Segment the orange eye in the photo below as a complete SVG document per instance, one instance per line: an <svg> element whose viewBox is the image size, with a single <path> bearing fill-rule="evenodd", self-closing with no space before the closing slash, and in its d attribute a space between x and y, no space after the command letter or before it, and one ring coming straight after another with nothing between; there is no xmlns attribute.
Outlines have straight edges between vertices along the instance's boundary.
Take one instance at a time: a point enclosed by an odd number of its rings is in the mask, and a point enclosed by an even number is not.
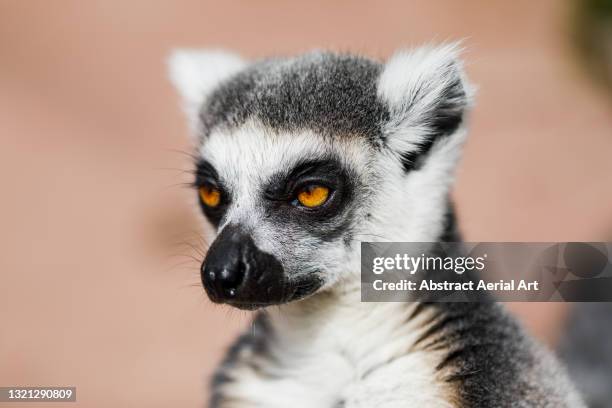
<svg viewBox="0 0 612 408"><path fill-rule="evenodd" d="M206 185L199 188L200 197L203 203L207 206L212 208L216 207L220 204L221 198L221 192L217 188L210 186Z"/></svg>
<svg viewBox="0 0 612 408"><path fill-rule="evenodd" d="M320 206L324 204L327 200L329 196L330 192L329 188L323 186L317 185L311 185L301 190L298 194L297 198L300 204L306 207L311 208L315 208Z"/></svg>

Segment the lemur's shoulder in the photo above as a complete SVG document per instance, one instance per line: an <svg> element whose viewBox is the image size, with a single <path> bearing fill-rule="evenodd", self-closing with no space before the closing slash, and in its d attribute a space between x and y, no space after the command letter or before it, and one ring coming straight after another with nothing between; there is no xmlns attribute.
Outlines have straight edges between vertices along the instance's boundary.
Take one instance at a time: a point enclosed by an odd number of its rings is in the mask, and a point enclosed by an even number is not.
<svg viewBox="0 0 612 408"><path fill-rule="evenodd" d="M439 302L422 302L416 309L416 313L432 308L434 319L417 341L419 348L427 350L444 350L443 358L436 368L445 371L445 380L452 384L459 399L465 406L476 407L583 407L582 403L563 368L542 345L535 342L518 322L502 305L497 303L486 293L476 302L451 303ZM439 242L463 242L453 203L449 201Z"/></svg>
<svg viewBox="0 0 612 408"><path fill-rule="evenodd" d="M514 318L510 316L503 306L496 303L435 303L428 306L437 310L437 317L435 321L418 341L425 350L445 349L444 356L436 368L446 371L445 380L453 384L459 398L465 406L476 407L579 407L583 406L573 387L567 380L563 369L545 348L532 340Z"/></svg>

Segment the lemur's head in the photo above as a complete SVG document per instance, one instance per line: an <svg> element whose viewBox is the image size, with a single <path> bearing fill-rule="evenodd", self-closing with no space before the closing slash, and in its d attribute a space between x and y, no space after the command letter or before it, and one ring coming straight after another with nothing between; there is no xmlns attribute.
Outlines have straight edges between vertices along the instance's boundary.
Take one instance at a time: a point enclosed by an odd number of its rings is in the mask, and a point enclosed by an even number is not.
<svg viewBox="0 0 612 408"><path fill-rule="evenodd" d="M448 202L448 189L464 136L463 117L471 94L457 56L457 47L451 45L399 53L383 64L357 56L316 52L293 58L274 58L251 63L223 52L177 51L170 60L171 78L181 94L197 139L196 185L202 212L218 231L201 268L202 281L211 300L249 309L296 300L337 284L359 271L359 241L436 241L442 233Z"/></svg>

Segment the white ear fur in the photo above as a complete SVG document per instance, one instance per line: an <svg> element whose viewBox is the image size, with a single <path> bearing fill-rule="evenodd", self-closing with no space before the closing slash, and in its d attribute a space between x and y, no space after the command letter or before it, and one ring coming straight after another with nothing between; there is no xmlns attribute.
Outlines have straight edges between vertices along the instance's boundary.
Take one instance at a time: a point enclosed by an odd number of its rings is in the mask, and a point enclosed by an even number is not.
<svg viewBox="0 0 612 408"><path fill-rule="evenodd" d="M439 46L426 46L407 51L401 51L392 56L385 65L379 79L377 91L380 98L388 104L390 111L390 120L385 129L388 146L399 153L415 150L431 136L431 128L435 120L438 108L444 109L443 115L454 114L461 115L470 102L473 92L465 77L462 61L458 58L461 50L458 42Z"/></svg>
<svg viewBox="0 0 612 408"><path fill-rule="evenodd" d="M240 56L220 50L200 50L180 49L172 52L168 60L169 74L171 81L183 99L183 105L193 130L197 130L197 119L198 113L207 95L222 81L244 68L246 63Z"/></svg>

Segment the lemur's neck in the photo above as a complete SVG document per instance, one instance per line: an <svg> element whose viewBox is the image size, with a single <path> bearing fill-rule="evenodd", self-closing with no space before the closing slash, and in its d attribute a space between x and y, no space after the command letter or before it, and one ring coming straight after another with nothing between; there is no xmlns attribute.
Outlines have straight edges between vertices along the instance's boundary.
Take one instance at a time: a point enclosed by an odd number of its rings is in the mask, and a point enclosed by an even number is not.
<svg viewBox="0 0 612 408"><path fill-rule="evenodd" d="M297 345L304 343L305 347L318 339L326 343L334 342L341 343L357 336L369 336L371 331L377 331L376 337L380 339L386 322L392 315L394 321L398 319L404 319L407 327L401 330L418 332L417 328L422 325L422 319L428 319L427 313L419 314L419 319L411 319L417 307L417 302L409 302L365 303L361 302L361 283L359 271L354 271L349 277L333 287L302 300L281 306L267 312L266 315L277 339L284 344ZM438 241L451 242L456 242L460 241L453 204L449 201L442 228ZM373 322L381 327L371 327L363 322ZM359 261L351 264L360 265ZM380 318L372 317L380 314Z"/></svg>
<svg viewBox="0 0 612 408"><path fill-rule="evenodd" d="M361 361L369 355L379 353L381 342L394 338L399 334L405 339L418 336L427 314L419 314L418 319L412 319L417 303L361 303L359 289L347 287L345 291L334 290L326 291L298 302L286 305L267 313L269 327L272 334L271 339L274 349L296 354L305 358L333 351L345 357L349 361Z"/></svg>

